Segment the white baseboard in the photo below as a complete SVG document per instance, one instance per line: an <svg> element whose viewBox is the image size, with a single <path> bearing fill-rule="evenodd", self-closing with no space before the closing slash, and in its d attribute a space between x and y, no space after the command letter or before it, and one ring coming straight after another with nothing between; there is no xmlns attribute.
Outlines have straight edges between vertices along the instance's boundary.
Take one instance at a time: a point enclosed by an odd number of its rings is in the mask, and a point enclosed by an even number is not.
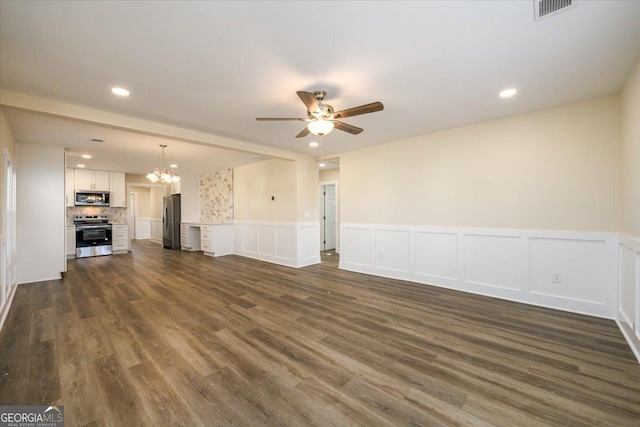
<svg viewBox="0 0 640 427"><path fill-rule="evenodd" d="M616 317L617 286L617 233L492 229L444 227L395 226L345 223L341 225L341 242L340 269L426 284L540 306L610 319ZM553 283L554 273L561 273L560 283Z"/></svg>
<svg viewBox="0 0 640 427"><path fill-rule="evenodd" d="M640 363L640 339L635 335L633 330L632 330L623 322L616 320L616 322L626 340L639 363Z"/></svg>

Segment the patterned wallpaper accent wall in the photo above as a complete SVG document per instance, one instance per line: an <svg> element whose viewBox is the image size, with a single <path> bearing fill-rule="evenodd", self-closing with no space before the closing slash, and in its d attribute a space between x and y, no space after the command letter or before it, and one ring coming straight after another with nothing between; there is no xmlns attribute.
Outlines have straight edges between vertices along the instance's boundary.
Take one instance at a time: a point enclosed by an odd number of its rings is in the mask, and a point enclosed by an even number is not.
<svg viewBox="0 0 640 427"><path fill-rule="evenodd" d="M200 177L199 185L200 207L200 223L229 223L233 222L233 169L228 169L205 175Z"/></svg>

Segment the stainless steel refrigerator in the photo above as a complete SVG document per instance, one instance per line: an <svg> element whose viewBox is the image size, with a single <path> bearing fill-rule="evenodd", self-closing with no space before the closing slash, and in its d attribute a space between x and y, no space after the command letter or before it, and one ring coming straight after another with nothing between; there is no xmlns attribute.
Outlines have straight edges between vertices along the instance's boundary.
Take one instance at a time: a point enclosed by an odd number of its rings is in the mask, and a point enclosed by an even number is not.
<svg viewBox="0 0 640 427"><path fill-rule="evenodd" d="M181 209L180 194L176 194L163 198L163 247L170 249L180 249L180 233Z"/></svg>

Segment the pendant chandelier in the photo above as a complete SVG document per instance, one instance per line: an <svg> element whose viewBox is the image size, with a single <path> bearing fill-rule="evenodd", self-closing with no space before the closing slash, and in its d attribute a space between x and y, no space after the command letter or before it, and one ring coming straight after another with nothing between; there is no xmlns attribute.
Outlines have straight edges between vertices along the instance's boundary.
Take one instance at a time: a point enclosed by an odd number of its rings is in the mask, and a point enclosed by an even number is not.
<svg viewBox="0 0 640 427"><path fill-rule="evenodd" d="M160 146L162 149L162 165L161 169L155 168L145 177L152 182L160 182L167 183L176 182L180 181L180 177L173 170L169 170L165 167L164 154L164 149L168 146L161 144Z"/></svg>

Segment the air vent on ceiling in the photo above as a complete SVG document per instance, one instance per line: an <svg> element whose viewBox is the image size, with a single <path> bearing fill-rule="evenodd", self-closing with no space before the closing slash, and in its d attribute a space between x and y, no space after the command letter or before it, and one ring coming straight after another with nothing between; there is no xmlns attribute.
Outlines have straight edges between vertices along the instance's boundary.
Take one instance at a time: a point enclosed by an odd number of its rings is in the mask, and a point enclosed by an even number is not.
<svg viewBox="0 0 640 427"><path fill-rule="evenodd" d="M576 0L534 0L534 8L535 20L539 20L546 17L551 16L555 14L573 7L575 7Z"/></svg>
<svg viewBox="0 0 640 427"><path fill-rule="evenodd" d="M105 141L102 139L92 138L91 137L90 142L95 143L102 143Z"/></svg>

